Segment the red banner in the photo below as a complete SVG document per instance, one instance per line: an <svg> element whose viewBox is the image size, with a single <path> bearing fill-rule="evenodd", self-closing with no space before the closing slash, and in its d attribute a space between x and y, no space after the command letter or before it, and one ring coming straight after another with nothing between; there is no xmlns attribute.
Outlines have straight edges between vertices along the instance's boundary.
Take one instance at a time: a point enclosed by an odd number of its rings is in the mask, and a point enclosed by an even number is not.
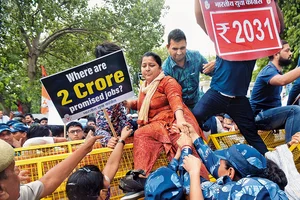
<svg viewBox="0 0 300 200"><path fill-rule="evenodd" d="M270 0L200 0L202 10L208 34L215 44L215 48L218 55L223 59L235 61L259 59L276 53L282 48L278 31L280 25L277 14L275 3Z"/></svg>

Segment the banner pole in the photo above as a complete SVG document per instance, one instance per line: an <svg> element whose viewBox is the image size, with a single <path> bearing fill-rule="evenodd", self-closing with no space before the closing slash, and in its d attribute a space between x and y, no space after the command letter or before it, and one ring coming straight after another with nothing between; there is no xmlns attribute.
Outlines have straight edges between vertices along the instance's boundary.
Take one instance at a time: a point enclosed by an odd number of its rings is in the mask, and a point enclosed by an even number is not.
<svg viewBox="0 0 300 200"><path fill-rule="evenodd" d="M66 131L66 124L64 122L64 138L67 138Z"/></svg>
<svg viewBox="0 0 300 200"><path fill-rule="evenodd" d="M113 136L117 138L117 135L113 126L109 117L106 109L101 110L103 111L106 119L108 123L113 134Z"/></svg>

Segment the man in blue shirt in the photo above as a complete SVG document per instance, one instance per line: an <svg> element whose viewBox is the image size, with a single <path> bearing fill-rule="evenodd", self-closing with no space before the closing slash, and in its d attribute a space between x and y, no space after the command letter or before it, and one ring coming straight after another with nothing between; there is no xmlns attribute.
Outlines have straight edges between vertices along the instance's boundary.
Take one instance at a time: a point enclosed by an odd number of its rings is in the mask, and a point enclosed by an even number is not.
<svg viewBox="0 0 300 200"><path fill-rule="evenodd" d="M196 118L199 124L203 124L204 121L210 117L219 113L227 113L237 125L239 129L249 144L257 149L260 153L264 154L267 150L266 146L258 134L257 131L254 119L254 115L251 111L251 107L249 101L246 96L251 79L256 60L244 61L231 61L225 60L217 56L215 66L214 72L211 83L211 87L204 95L196 105L192 111ZM195 14L197 22L206 33L207 33L199 0L195 0ZM283 21L281 16L278 17Z"/></svg>
<svg viewBox="0 0 300 200"><path fill-rule="evenodd" d="M290 91L287 103L287 105L291 105L296 104L297 106L297 99L296 99L297 97L300 93L300 78L296 79L291 90ZM299 57L297 66L300 67L300 55ZM299 102L299 99L298 100Z"/></svg>
<svg viewBox="0 0 300 200"><path fill-rule="evenodd" d="M261 71L258 75L252 91L250 102L253 111L256 116L255 120L258 130L271 130L276 129L285 128L286 134L286 141L290 141L293 134L300 131L300 107L295 105L285 106L281 107L281 96L282 86L290 83L296 79L300 77L300 68L298 67L283 75L282 73L283 67L288 66L292 61L292 53L289 45L286 41L282 40L282 49L277 53L269 57L270 62Z"/></svg>
<svg viewBox="0 0 300 200"><path fill-rule="evenodd" d="M171 76L176 79L182 88L182 95L184 103L192 110L200 98L199 84L200 72L208 75L212 71L214 66L214 62L208 63L206 59L197 51L187 50L186 47L187 43L186 41L186 37L183 31L179 29L174 29L169 33L168 37L168 41L167 48L170 55L164 62L162 66L165 74Z"/></svg>

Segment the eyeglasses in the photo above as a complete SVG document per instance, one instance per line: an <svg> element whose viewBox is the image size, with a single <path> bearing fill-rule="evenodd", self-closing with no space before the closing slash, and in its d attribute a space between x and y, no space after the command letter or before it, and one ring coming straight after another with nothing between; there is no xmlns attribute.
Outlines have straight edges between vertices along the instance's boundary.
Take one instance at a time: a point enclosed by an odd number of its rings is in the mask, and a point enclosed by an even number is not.
<svg viewBox="0 0 300 200"><path fill-rule="evenodd" d="M76 129L78 130L72 130L68 132L72 134L78 133L82 133L84 131L80 129Z"/></svg>

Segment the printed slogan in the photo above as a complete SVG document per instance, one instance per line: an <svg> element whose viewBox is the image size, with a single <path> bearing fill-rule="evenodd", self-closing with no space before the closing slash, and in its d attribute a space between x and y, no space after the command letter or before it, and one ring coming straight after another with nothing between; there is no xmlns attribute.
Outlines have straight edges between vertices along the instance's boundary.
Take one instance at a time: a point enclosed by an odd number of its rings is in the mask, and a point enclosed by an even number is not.
<svg viewBox="0 0 300 200"><path fill-rule="evenodd" d="M221 58L234 61L251 60L268 56L278 52L281 48L281 44L278 29L280 25L277 14L275 4L273 0L200 0L201 8L203 13L204 19L208 34L215 44L215 48L217 53Z"/></svg>
<svg viewBox="0 0 300 200"><path fill-rule="evenodd" d="M116 52L84 64L41 79L42 82L46 89L58 112L65 123L95 112L104 108L123 101L134 96L128 70L123 53L121 50Z"/></svg>

